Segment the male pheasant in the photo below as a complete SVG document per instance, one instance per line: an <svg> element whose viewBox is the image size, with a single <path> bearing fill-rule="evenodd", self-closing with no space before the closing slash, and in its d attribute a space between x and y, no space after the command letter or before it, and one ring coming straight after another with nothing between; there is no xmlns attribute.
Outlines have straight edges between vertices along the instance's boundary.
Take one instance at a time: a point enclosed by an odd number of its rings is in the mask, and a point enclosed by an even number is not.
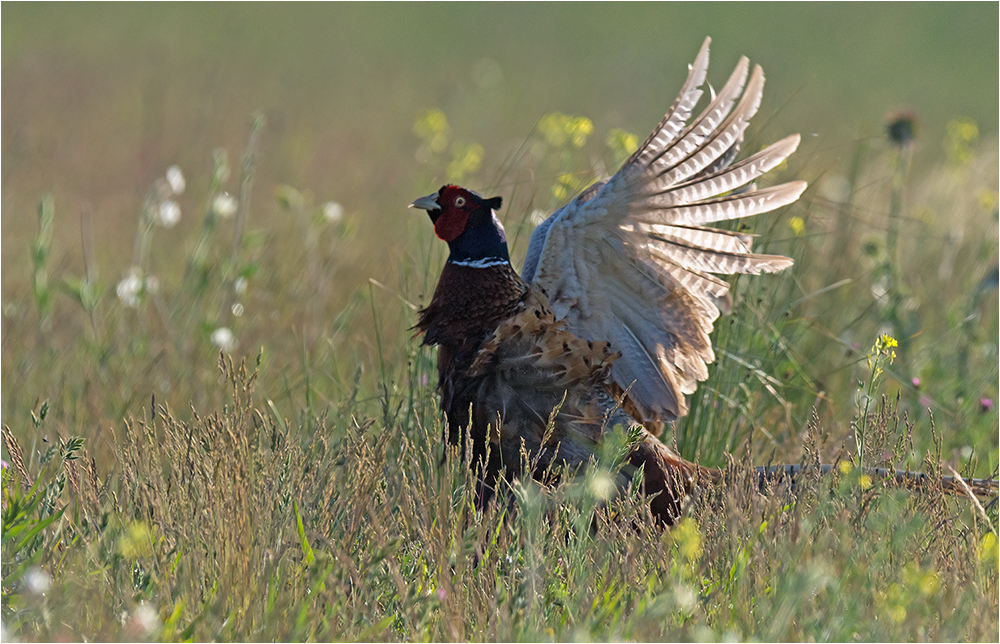
<svg viewBox="0 0 1000 644"><path fill-rule="evenodd" d="M712 274L754 274L780 272L794 263L787 257L751 253L751 236L706 226L713 223L765 213L794 202L807 186L801 180L756 190L752 182L787 158L799 144L799 135L791 135L741 161L734 162L748 124L760 105L764 76L743 57L726 83L695 118L690 117L704 90L710 39L705 39L677 99L649 137L610 179L590 186L534 230L521 274L511 266L504 229L494 212L501 207L501 197L490 197L450 184L410 205L428 211L437 236L449 244L450 253L429 306L419 312L418 329L425 345L438 346L439 388L451 443L463 445L467 429L474 465L480 469L484 502L500 473L518 476L525 449L538 477L554 464L570 470L587 465L610 428L674 420L687 412L686 398L708 374L706 366L715 359L709 335L719 314L730 310L729 285ZM654 515L668 524L675 520L680 502L700 477L716 478L717 473L684 460L645 428L627 460L630 466L644 468L643 483ZM620 474L622 486L632 480L628 466Z"/></svg>

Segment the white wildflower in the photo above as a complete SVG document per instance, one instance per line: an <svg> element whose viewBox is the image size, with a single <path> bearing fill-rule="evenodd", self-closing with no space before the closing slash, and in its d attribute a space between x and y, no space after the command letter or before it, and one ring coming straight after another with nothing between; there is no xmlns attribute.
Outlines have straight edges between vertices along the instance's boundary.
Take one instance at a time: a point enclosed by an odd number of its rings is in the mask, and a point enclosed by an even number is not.
<svg viewBox="0 0 1000 644"><path fill-rule="evenodd" d="M246 292L248 284L247 279L243 277L239 277L234 281L233 286L235 293L242 294Z"/></svg>
<svg viewBox="0 0 1000 644"><path fill-rule="evenodd" d="M881 300L889 292L891 284L891 279L887 276L881 276L873 282L870 288L873 297L877 300Z"/></svg>
<svg viewBox="0 0 1000 644"><path fill-rule="evenodd" d="M244 309L243 305L240 303L235 303L231 308L232 312L234 316L239 317L243 315Z"/></svg>
<svg viewBox="0 0 1000 644"><path fill-rule="evenodd" d="M31 593L40 595L45 593L51 586L52 579L48 573L38 567L32 567L27 572L24 577L27 588Z"/></svg>
<svg viewBox="0 0 1000 644"><path fill-rule="evenodd" d="M142 601L133 613L133 618L138 626L148 635L153 634L160 626L160 620L156 611L149 603Z"/></svg>
<svg viewBox="0 0 1000 644"><path fill-rule="evenodd" d="M547 213L539 209L534 209L531 214L529 218L534 225L540 225L547 217Z"/></svg>
<svg viewBox="0 0 1000 644"><path fill-rule="evenodd" d="M220 327L211 333L211 342L225 352L230 352L236 347L236 340L231 330L226 327Z"/></svg>
<svg viewBox="0 0 1000 644"><path fill-rule="evenodd" d="M344 209L339 203L331 201L324 204L323 207L323 214L326 220L331 223L338 223L342 218L344 213Z"/></svg>
<svg viewBox="0 0 1000 644"><path fill-rule="evenodd" d="M161 202L159 206L158 213L159 223L166 228L170 228L176 225L179 221L181 217L181 210L179 204L175 201L167 199Z"/></svg>
<svg viewBox="0 0 1000 644"><path fill-rule="evenodd" d="M590 490L594 497L602 500L606 500L612 497L615 491L615 483L607 472L597 472L591 476L589 483Z"/></svg>
<svg viewBox="0 0 1000 644"><path fill-rule="evenodd" d="M681 583L676 586L674 590L674 599L679 609L685 613L691 613L697 605L697 594L691 586Z"/></svg>
<svg viewBox="0 0 1000 644"><path fill-rule="evenodd" d="M138 267L132 267L128 275L119 282L116 287L116 292L117 296L124 306L131 308L137 308L140 302L140 295L142 290L143 284Z"/></svg>
<svg viewBox="0 0 1000 644"><path fill-rule="evenodd" d="M238 207L238 203L236 199L225 192L221 192L214 198L212 208L216 215L224 219L232 217L236 212Z"/></svg>
<svg viewBox="0 0 1000 644"><path fill-rule="evenodd" d="M176 164L168 168L166 172L166 179L172 192L178 195L184 192L186 185L184 177L180 169Z"/></svg>

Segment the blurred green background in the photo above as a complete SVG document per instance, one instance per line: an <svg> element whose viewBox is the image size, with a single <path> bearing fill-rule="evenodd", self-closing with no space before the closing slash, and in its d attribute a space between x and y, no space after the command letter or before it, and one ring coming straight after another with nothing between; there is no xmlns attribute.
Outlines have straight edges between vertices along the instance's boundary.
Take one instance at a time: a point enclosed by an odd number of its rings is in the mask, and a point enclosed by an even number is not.
<svg viewBox="0 0 1000 644"><path fill-rule="evenodd" d="M222 146L235 158L243 150L251 112L261 109L268 117L256 188L261 198L278 182L311 189L320 200L338 200L371 234L407 230L410 218L404 208L418 187L413 122L422 109L442 108L457 138L478 141L485 149L484 170L486 178L526 138L541 115L554 110L588 116L602 129L620 127L643 136L666 110L704 36L713 36L711 82L720 86L740 54L763 66L769 78L759 125L771 139L799 131L806 137L798 164L817 154L827 166L849 155L854 138L880 134L885 112L901 105L917 111L924 141L916 160L938 155L946 121L961 115L977 121L984 139L996 136L998 107L997 10L991 3L845 4L481 4L71 4L5 4L2 25L3 117L3 246L4 292L23 282L37 198L49 190L67 217L88 202L93 209L101 264L116 273L127 258L116 249L116 237L129 236L146 187L170 165L178 164L195 183L209 172L212 149ZM74 226L64 226L55 246L72 261L79 249ZM261 206L251 215L253 225L281 225ZM485 58L498 65L478 74ZM372 257L369 272L378 272L381 262Z"/></svg>
<svg viewBox="0 0 1000 644"><path fill-rule="evenodd" d="M787 380L786 399L768 413L741 407L739 414L788 437L801 429L813 402L826 399L841 436L846 435L866 350L902 304L916 311L896 333L918 338L897 374L912 414L933 405L971 433L953 439L955 448L981 443L979 429L996 425L996 291L980 281L996 264L996 160L998 120L998 13L995 3L841 4L266 4L4 4L2 11L2 257L4 422L22 423L40 399L51 398L60 433L90 433L95 422L106 426L139 409L152 391L179 410L212 403L216 327L233 328L241 356L263 349L274 368L261 384L285 415L336 403L350 393L353 370L398 384L422 373L419 386L433 387L433 366L409 338L414 306L427 300L445 251L423 218L405 206L453 177L454 158L471 150L474 160L460 167L463 184L502 194L516 262L523 256L532 209L558 206L549 189L566 167L531 156L541 117L555 111L592 119L595 136L571 158L583 175L614 169L605 134L616 128L644 137L670 105L704 36L713 37L709 81L721 87L741 54L762 65L769 79L761 109L750 129L749 150L799 131L804 141L781 175L812 182L800 205L754 224L777 251L795 255L798 266L778 281L752 280L754 290L785 284L784 303L758 297L741 344L730 345L744 365L764 357L764 371ZM203 223L215 149L226 150L233 173L222 188L235 196L252 116L264 116L243 261L256 271L240 301L239 319L228 311L233 294L189 295L131 310L115 302L115 288L129 271L144 198L169 166L178 165L187 179L178 226L156 230L145 271L169 294L181 292L183 270ZM919 129L906 191L908 232L901 243L909 289L887 314L880 248L869 244L885 235L894 154L884 135L887 113L902 108L914 111ZM87 320L70 298L57 297L41 317L34 312L32 251L42 195L52 194L56 221L45 270L53 283L85 273L80 214L88 212L101 304ZM428 135L415 126L432 108L443 111L450 148L428 154ZM232 222L220 222L216 275L226 275ZM345 215L335 230L322 228L321 204L339 202ZM759 334L783 310L798 327ZM832 197L846 180L854 201L840 208ZM771 383L747 374L762 400ZM995 456L996 435L980 448ZM860 156L862 173L847 181ZM938 384L910 385L912 376ZM713 381L707 391L729 391Z"/></svg>

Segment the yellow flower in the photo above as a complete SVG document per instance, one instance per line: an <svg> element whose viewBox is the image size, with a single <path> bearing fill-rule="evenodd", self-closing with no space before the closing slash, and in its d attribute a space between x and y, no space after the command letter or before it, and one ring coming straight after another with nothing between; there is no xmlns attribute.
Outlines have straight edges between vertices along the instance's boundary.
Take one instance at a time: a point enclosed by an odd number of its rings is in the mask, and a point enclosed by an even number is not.
<svg viewBox="0 0 1000 644"><path fill-rule="evenodd" d="M702 553L702 542L699 527L696 521L690 518L685 518L671 530L671 536L674 542L678 547L680 554L690 562L700 557Z"/></svg>
<svg viewBox="0 0 1000 644"><path fill-rule="evenodd" d="M554 147L562 147L568 142L577 148L583 147L594 128L592 121L585 117L575 117L557 112L553 112L542 117L538 126L538 130L545 138L548 144Z"/></svg>
<svg viewBox="0 0 1000 644"><path fill-rule="evenodd" d="M578 148L583 147L594 128L592 121L585 117L575 117L570 122L567 131L571 136L573 146Z"/></svg>
<svg viewBox="0 0 1000 644"><path fill-rule="evenodd" d="M998 206L998 193L995 191L984 189L979 192L978 197L980 207L986 211L992 211Z"/></svg>
<svg viewBox="0 0 1000 644"><path fill-rule="evenodd" d="M951 121L947 124L946 129L949 137L958 140L966 142L972 142L978 139L979 132L976 122L969 118L959 118Z"/></svg>
<svg viewBox="0 0 1000 644"><path fill-rule="evenodd" d="M612 128L609 132L606 141L607 146L612 150L614 157L616 166L622 163L633 153L638 149L639 141L638 136L618 128Z"/></svg>
<svg viewBox="0 0 1000 644"><path fill-rule="evenodd" d="M423 140L432 153L437 154L443 152L448 144L450 129L445 115L440 109L433 109L424 112L418 116L413 129L414 133Z"/></svg>
<svg viewBox="0 0 1000 644"><path fill-rule="evenodd" d="M980 543L979 554L980 561L995 566L1000 558L1000 548L998 548L998 540L996 534L989 532L984 535Z"/></svg>
<svg viewBox="0 0 1000 644"><path fill-rule="evenodd" d="M931 596L936 593L940 586L940 580L938 575L933 571L928 571L920 577L919 584L920 592L925 596Z"/></svg>
<svg viewBox="0 0 1000 644"><path fill-rule="evenodd" d="M456 142L451 146L452 160L448 165L446 169L446 174L450 181L457 183L462 182L466 176L475 172L479 169L484 155L484 151L483 147L475 143L465 144Z"/></svg>
<svg viewBox="0 0 1000 644"><path fill-rule="evenodd" d="M805 230L804 220L798 216L792 216L789 221L789 225L796 236L802 235Z"/></svg>
<svg viewBox="0 0 1000 644"><path fill-rule="evenodd" d="M118 551L127 558L149 557L153 555L153 535L146 523L139 521L129 524L126 530L119 538L117 543Z"/></svg>

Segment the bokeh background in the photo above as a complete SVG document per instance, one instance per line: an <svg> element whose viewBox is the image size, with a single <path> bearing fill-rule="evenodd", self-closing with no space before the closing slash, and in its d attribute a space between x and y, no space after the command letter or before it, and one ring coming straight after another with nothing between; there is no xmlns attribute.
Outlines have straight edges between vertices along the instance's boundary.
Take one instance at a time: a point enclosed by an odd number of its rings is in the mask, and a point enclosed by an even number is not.
<svg viewBox="0 0 1000 644"><path fill-rule="evenodd" d="M740 54L763 66L768 79L763 105L750 131L749 149L800 131L804 142L782 173L812 182L801 204L756 226L775 250L799 258L782 304L758 297L758 323L783 313L799 323L793 332L781 326L765 348L743 347L736 357L759 371L746 376L763 393L773 377L789 388L768 416L729 398L736 414L765 425L779 445L800 431L817 400L836 440L846 438L865 355L880 330L914 338L899 370L890 372L915 418L930 405L950 420L949 448L966 457L974 449L996 464L996 290L989 280L997 258L998 13L995 4L501 4L4 4L2 12L2 207L3 422L30 435L29 412L48 399L51 429L62 435L106 436L101 430L148 407L150 394L180 410L213 404L216 351L224 344L238 356L264 353L263 394L285 417L338 405L358 382L433 387L432 356L408 339L414 306L427 301L444 254L425 219L405 205L450 179L504 195L515 258L522 257L534 211L556 208L563 192L615 167L614 133L644 136L671 103L704 36L713 37L710 82L721 87ZM886 115L903 108L916 116L917 137L906 157L901 274L913 276L903 305L887 308L878 240L884 239L899 151L885 136ZM184 276L218 190L239 196L241 164L255 113L264 116L239 263L227 264L235 220L216 221L203 274L217 289L194 291ZM172 228L154 226L141 270L158 281L138 308L125 305L117 288L131 273L143 210L170 166L181 169L187 187L174 198L182 217ZM37 248L39 202L51 194L52 236L42 269L49 294L39 300ZM571 143L554 141L540 125L567 128ZM212 178L222 150L232 172ZM82 279L97 293L87 303L79 294ZM579 125L588 135L576 147L571 130Z"/></svg>
<svg viewBox="0 0 1000 644"><path fill-rule="evenodd" d="M740 54L765 67L768 82L760 126L770 138L801 131L806 139L798 158L820 155L828 166L847 158L857 137L880 135L887 111L907 106L920 117L922 146L916 162L928 164L941 154L946 122L961 115L976 120L983 140L997 136L997 14L989 4L789 5L785 4L601 5L416 4L412 5L57 5L9 5L3 11L3 246L6 289L22 280L28 244L36 228L33 215L39 195L50 191L67 219L86 202L93 208L99 258L111 273L122 268L114 239L130 233L147 187L171 165L178 164L191 182L192 199L209 174L213 149L223 147L236 159L243 150L252 113L262 111L267 117L258 176L258 204L250 224L274 228L267 195L278 182L312 190L319 200L336 199L373 237L388 234L387 247L406 239L409 231L405 206L416 191L430 187L413 155L421 141L412 131L422 110L442 108L456 138L479 142L486 151L480 184L524 141L542 115L554 111L588 116L603 130L618 127L644 135L671 102L703 37L714 37L711 81L721 85ZM69 225L57 242L57 254L71 257L79 245ZM171 235L179 242L196 218L187 217ZM366 258L367 271L378 271L382 258Z"/></svg>

